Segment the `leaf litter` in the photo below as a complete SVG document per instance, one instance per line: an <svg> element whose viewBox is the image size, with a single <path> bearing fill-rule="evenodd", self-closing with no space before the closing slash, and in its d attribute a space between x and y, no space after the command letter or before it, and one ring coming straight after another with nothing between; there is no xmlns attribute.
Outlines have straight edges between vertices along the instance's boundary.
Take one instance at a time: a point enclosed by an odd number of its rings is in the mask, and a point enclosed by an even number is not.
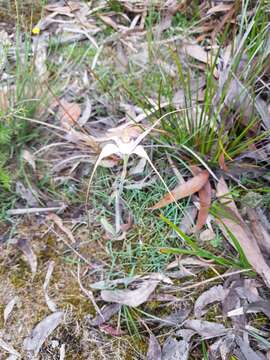
<svg viewBox="0 0 270 360"><path fill-rule="evenodd" d="M96 302L106 307L94 308L96 315L89 323L112 337L126 334L115 323L115 318L123 305L145 310L152 301L162 304L170 299L169 315L162 316L163 323L172 328L172 335L159 334L155 328L150 336L148 359L187 359L197 342L192 339L194 335L203 338L221 337L217 342L206 342L210 352L216 344L215 352L224 359L238 352L247 359L257 356L248 343L230 332L237 324L232 321L228 329L220 323L207 321L208 307L216 303L232 311L240 304L244 310L243 315L248 316L249 311L268 313L267 302L259 296L256 286L241 283L238 287L234 282L228 286L216 285L197 296L197 292L192 293L192 286L201 287L192 279L201 277L201 272L215 271L219 274L220 269L212 264L190 256L184 256L170 264L170 268L182 272L164 285L162 277L133 276L127 279L120 271L120 278L107 281L106 276L87 261L87 267L82 266L85 274L91 273L90 288L98 294ZM132 155L132 151L141 157L137 166L129 169L128 176L137 176L148 171L146 164L153 159L143 149L132 145L142 145L136 140L145 138L141 136L146 130L146 135L154 129L150 120L157 112L165 111L169 104L165 101L159 104L155 96L148 101L153 107L147 112L129 103L129 111L119 114L108 100L91 92L95 85L95 79L85 71L83 81L91 90L83 88L72 69L67 75L69 84L61 90L62 95L47 122L53 131L58 130L66 140L53 154L49 151L46 160L54 166L53 176L61 180L74 176L75 182L80 180L79 170L84 160L78 156L86 156L89 163L109 167L112 173L118 171L123 155ZM41 54L35 58L35 69L44 85L49 78L47 63L49 57L47 35L53 40L58 36L60 46L77 41L85 41L98 50L91 63L92 70L96 70L103 60L103 52L108 45L115 48L118 71L126 73L136 56L141 58L137 64L142 69L150 59L143 58L143 45L135 44L143 41L150 8L162 14L162 22L154 29L158 46L162 45L163 36L172 26L173 17L178 14L188 17L191 10L187 8L185 2L168 1L164 4L136 1L120 1L114 3L122 10L112 11L104 1L95 8L82 2L59 2L45 6L43 18L36 25L41 34L35 37L33 51ZM208 171L202 171L170 192L151 209L159 209L174 201L199 193L199 210L194 206L190 207L189 221L184 217L181 225L184 233L191 233L197 215L196 230L200 230L206 224L213 195ZM220 220L228 227L222 230L228 236L228 231L236 230L236 234L251 265L263 278L268 285L267 267L255 263L265 257L267 246L263 247L262 237L267 241L267 232L259 224L258 218L247 209L249 219L253 221L252 232L247 229L239 212L234 207L235 223L225 217ZM46 302L54 317L43 329L42 320L33 331L33 344L28 338L26 348L37 354L48 336L62 322L63 312L57 312L56 306L48 296L49 282L53 272L54 261L49 261L43 286ZM182 35L177 39L165 39L176 43L184 54L184 58L194 59L191 65L203 72L213 65L215 46L204 47L194 38L183 39ZM224 105L239 110L241 100L245 108L245 121L253 111L249 94L238 74L234 74ZM219 30L230 20L226 15L227 10L232 15L232 4L209 4L205 2L200 5L200 14L207 14L200 27L213 29L216 19L220 19ZM68 238L79 252L83 247L74 233L65 226L62 218L52 213L48 217ZM21 197L31 207L32 212L22 212L28 215L37 213L36 194L26 188L20 187ZM39 159L29 151L23 153L23 159L39 177ZM124 186L146 191L156 180L149 181L145 178ZM221 90L230 76L218 66L213 71ZM162 58L155 61L170 76L177 74L176 67ZM183 314L178 307L179 300L190 304L191 296L195 303L193 311ZM24 251L33 273L38 271L33 252L29 247ZM178 89L173 101L175 107L180 109L186 100L184 92ZM264 126L268 126L264 103L258 96L255 107L263 116ZM255 248L255 254L251 254L249 246L241 237L250 238L250 233L260 246ZM193 101L204 102L205 82L203 78L198 99L194 96ZM78 282L83 294L92 301L94 296L82 285L79 277ZM12 301L6 306L5 321L14 307L16 302ZM99 37L105 29L113 33L101 41ZM167 291L182 291L180 296L170 297ZM197 27L194 34L210 38ZM65 262L72 261L69 252L65 252ZM96 256L94 245L88 257ZM55 149L51 142L45 150ZM56 211L52 206L48 206L46 211ZM214 280L222 281L222 273ZM84 69L77 69L80 78ZM156 312L164 306L156 305ZM230 203L224 202L224 207L230 207ZM224 171L226 164L220 159ZM38 216L42 223L42 210ZM61 359L65 352L61 346ZM43 331L43 335L36 334Z"/></svg>
<svg viewBox="0 0 270 360"><path fill-rule="evenodd" d="M23 345L25 350L30 352L34 355L36 356L39 352L43 344L46 340L49 335L62 323L64 315L64 313L60 311L51 314L46 317L40 322L39 322L28 337L24 340L24 344Z"/></svg>

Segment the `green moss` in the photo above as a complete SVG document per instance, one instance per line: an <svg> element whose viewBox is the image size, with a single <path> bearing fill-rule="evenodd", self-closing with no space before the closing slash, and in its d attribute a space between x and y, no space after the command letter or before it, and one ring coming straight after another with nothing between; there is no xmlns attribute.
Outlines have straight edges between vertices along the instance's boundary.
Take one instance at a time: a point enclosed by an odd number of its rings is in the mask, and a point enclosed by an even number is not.
<svg viewBox="0 0 270 360"><path fill-rule="evenodd" d="M11 283L15 288L19 288L26 287L28 282L31 277L31 271L27 262L21 259L19 259L18 264L15 266L9 269L8 275Z"/></svg>

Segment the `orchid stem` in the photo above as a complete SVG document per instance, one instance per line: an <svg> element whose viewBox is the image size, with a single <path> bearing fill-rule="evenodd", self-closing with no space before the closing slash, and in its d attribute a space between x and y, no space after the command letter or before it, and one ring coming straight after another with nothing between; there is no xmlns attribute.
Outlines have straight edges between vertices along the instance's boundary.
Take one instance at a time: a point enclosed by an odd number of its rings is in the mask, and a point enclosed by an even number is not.
<svg viewBox="0 0 270 360"><path fill-rule="evenodd" d="M116 191L115 204L115 224L116 234L118 234L120 232L121 228L121 216L120 201L123 190L123 187L125 179L127 174L127 170L129 155L126 155L126 153L123 157L123 167L121 175L119 181Z"/></svg>

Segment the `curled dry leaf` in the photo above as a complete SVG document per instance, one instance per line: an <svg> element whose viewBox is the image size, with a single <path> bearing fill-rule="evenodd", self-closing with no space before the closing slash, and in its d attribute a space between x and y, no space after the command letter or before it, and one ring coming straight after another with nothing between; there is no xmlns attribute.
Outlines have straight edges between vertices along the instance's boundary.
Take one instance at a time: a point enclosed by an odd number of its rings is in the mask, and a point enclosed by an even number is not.
<svg viewBox="0 0 270 360"><path fill-rule="evenodd" d="M149 340L149 342L147 354L147 360L161 360L162 358L161 348L159 343L156 338L153 334L151 334Z"/></svg>
<svg viewBox="0 0 270 360"><path fill-rule="evenodd" d="M83 111L83 112L77 122L79 126L83 127L87 122L89 119L91 115L92 109L92 104L88 96L87 98L86 96L85 107Z"/></svg>
<svg viewBox="0 0 270 360"><path fill-rule="evenodd" d="M252 349L247 342L243 340L239 335L236 339L236 342L240 349L242 354L244 355L245 360L261 360L266 358L262 357L259 355L253 350Z"/></svg>
<svg viewBox="0 0 270 360"><path fill-rule="evenodd" d="M47 288L49 284L50 280L51 277L53 272L54 266L54 261L50 261L48 267L45 279L43 286L43 287L45 298L46 303L48 307L52 312L56 312L57 311L57 307L53 300L52 301L47 292Z"/></svg>
<svg viewBox="0 0 270 360"><path fill-rule="evenodd" d="M220 339L219 339L212 344L209 349L209 356L210 356L209 360L214 360L219 359L219 355L220 356L222 360L226 360L230 358L229 356L232 354L235 347L236 346L235 341L235 335L230 333L227 334L227 335Z"/></svg>
<svg viewBox="0 0 270 360"><path fill-rule="evenodd" d="M59 104L59 109L58 114L60 121L62 125L66 130L70 130L72 126L76 124L81 114L81 109L79 104L69 102L64 99L62 99Z"/></svg>
<svg viewBox="0 0 270 360"><path fill-rule="evenodd" d="M18 181L16 183L16 194L20 196L21 199L25 200L27 205L30 207L34 207L38 205L38 201L37 200L38 196L35 191L31 188L26 188L22 182Z"/></svg>
<svg viewBox="0 0 270 360"><path fill-rule="evenodd" d="M119 328L113 326L109 324L103 324L99 326L99 329L103 332L109 335L114 336L122 336L126 333Z"/></svg>
<svg viewBox="0 0 270 360"><path fill-rule="evenodd" d="M173 326L171 327L179 326L187 319L190 313L191 309L188 308L178 309L177 311L170 314L161 318L152 319L148 319L153 323L157 323L161 326Z"/></svg>
<svg viewBox="0 0 270 360"><path fill-rule="evenodd" d="M202 231L199 236L200 240L204 242L213 240L215 239L216 235L213 230L209 229L205 229L207 230Z"/></svg>
<svg viewBox="0 0 270 360"><path fill-rule="evenodd" d="M211 197L212 191L211 186L209 181L207 181L204 186L198 191L200 203L200 208L198 214L197 223L196 221L195 231L198 231L205 225L208 215L211 204ZM192 167L192 172L195 176L200 174L202 170L195 166Z"/></svg>
<svg viewBox="0 0 270 360"><path fill-rule="evenodd" d="M23 149L22 156L23 160L29 164L35 172L36 168L35 158L34 154L29 151L30 150L25 149L24 151Z"/></svg>
<svg viewBox="0 0 270 360"><path fill-rule="evenodd" d="M197 215L198 211L196 206L194 204L185 209L185 213L183 219L182 219L179 227L181 231L188 235L192 233L194 226L195 219Z"/></svg>
<svg viewBox="0 0 270 360"><path fill-rule="evenodd" d="M92 289L99 290L107 289L121 284L127 286L135 281L141 278L139 275L138 275L131 277L121 278L113 280L102 280L89 285Z"/></svg>
<svg viewBox="0 0 270 360"><path fill-rule="evenodd" d="M5 351L12 355L16 356L17 358L21 358L20 354L9 344L4 341L4 340L0 338L0 348L1 348Z"/></svg>
<svg viewBox="0 0 270 360"><path fill-rule="evenodd" d="M6 323L7 319L8 321L9 316L11 313L14 307L18 301L20 299L16 296L10 300L6 306L4 310L4 323Z"/></svg>
<svg viewBox="0 0 270 360"><path fill-rule="evenodd" d="M264 313L270 320L270 305L269 301L260 300L252 303L247 306L245 310L247 311L245 312L260 312Z"/></svg>
<svg viewBox="0 0 270 360"><path fill-rule="evenodd" d="M263 223L261 213L259 216L258 212L260 211L251 208L247 208L247 214L249 218L250 222L250 226L253 234L254 235L261 250L266 260L268 259L268 263L269 263L270 251L270 235Z"/></svg>
<svg viewBox="0 0 270 360"><path fill-rule="evenodd" d="M56 328L62 321L63 319L64 313L60 311L53 313L45 318L40 322L38 323L31 333L30 336L25 339L23 344L24 350L32 352L36 355L37 355L40 349L47 338Z"/></svg>
<svg viewBox="0 0 270 360"><path fill-rule="evenodd" d="M185 323L185 328L187 328L193 330L198 334L204 338L212 338L220 336L226 334L227 330L224 326L224 325L218 323L200 320L187 320Z"/></svg>
<svg viewBox="0 0 270 360"><path fill-rule="evenodd" d="M206 182L206 183L199 191L200 208L198 214L195 230L198 231L204 226L207 220L208 215L211 204L211 195L212 191L211 186L209 181Z"/></svg>
<svg viewBox="0 0 270 360"><path fill-rule="evenodd" d="M72 243L76 243L76 241L70 229L65 226L64 225L62 219L57 215L53 213L52 213L47 216L47 219L53 221L67 236Z"/></svg>
<svg viewBox="0 0 270 360"><path fill-rule="evenodd" d="M219 302L223 301L229 290L230 289L224 289L222 285L218 285L213 287L201 294L198 298L195 303L194 309L194 313L195 317L199 318L203 316L207 311L206 306L215 302Z"/></svg>
<svg viewBox="0 0 270 360"><path fill-rule="evenodd" d="M178 200L189 196L199 191L206 183L208 181L209 175L208 171L204 170L197 175L190 179L186 182L177 186L171 192L171 193L172 194L168 193L162 199L151 208L153 210L159 209L171 203L175 200Z"/></svg>
<svg viewBox="0 0 270 360"><path fill-rule="evenodd" d="M163 346L162 351L162 360L173 360L175 359L188 360L189 350L189 344L185 340L181 340L179 341L174 338L170 336L171 337L167 338Z"/></svg>
<svg viewBox="0 0 270 360"><path fill-rule="evenodd" d="M17 240L16 246L22 251L26 258L30 266L32 274L34 275L36 273L37 269L37 258L28 240L24 238Z"/></svg>
<svg viewBox="0 0 270 360"><path fill-rule="evenodd" d="M241 216L238 211L236 206L231 196L228 196L229 190L224 179L222 177L217 185L217 196L222 204L226 204L226 207L230 213L230 217L222 217L222 222L233 235L235 236L244 252L247 259L256 272L261 275L267 286L270 287L270 268L267 264L262 254L257 242L255 238L248 227L244 222ZM221 223L221 229L227 238L229 237L226 229Z"/></svg>
<svg viewBox="0 0 270 360"><path fill-rule="evenodd" d="M95 326L99 326L111 319L111 317L115 314L120 310L121 306L120 304L112 304L105 306L104 309L100 310L101 312L101 314L98 313L95 318L89 321L90 325Z"/></svg>
<svg viewBox="0 0 270 360"><path fill-rule="evenodd" d="M149 297L154 291L159 283L159 280L149 280L143 282L141 286L134 290L130 290L126 289L122 290L105 290L101 291L101 297L104 301L116 303L133 307L136 307L147 301Z"/></svg>
<svg viewBox="0 0 270 360"><path fill-rule="evenodd" d="M219 4L210 8L207 12L208 16L210 14L214 14L220 12L226 12L230 10L231 10L231 9L233 5L234 4L228 4L222 3L220 4Z"/></svg>

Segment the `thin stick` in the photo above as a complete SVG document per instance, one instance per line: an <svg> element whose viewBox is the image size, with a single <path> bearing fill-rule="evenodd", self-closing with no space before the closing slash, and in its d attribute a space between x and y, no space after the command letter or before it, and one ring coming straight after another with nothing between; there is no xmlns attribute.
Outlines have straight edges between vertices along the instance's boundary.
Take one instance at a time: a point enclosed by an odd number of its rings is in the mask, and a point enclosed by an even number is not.
<svg viewBox="0 0 270 360"><path fill-rule="evenodd" d="M177 291L183 291L198 287L202 285L207 284L216 280L222 279L228 277L238 274L248 272L253 270L251 269L241 269L243 270L238 270L234 272L229 273L225 274L227 273L208 279L205 280L195 284L189 285L185 287L179 288L177 288Z"/></svg>
<svg viewBox="0 0 270 360"><path fill-rule="evenodd" d="M64 210L66 207L66 205L63 205L59 207L37 208L33 208L17 209L13 209L7 210L7 215L19 215L35 213L51 212L59 210Z"/></svg>

